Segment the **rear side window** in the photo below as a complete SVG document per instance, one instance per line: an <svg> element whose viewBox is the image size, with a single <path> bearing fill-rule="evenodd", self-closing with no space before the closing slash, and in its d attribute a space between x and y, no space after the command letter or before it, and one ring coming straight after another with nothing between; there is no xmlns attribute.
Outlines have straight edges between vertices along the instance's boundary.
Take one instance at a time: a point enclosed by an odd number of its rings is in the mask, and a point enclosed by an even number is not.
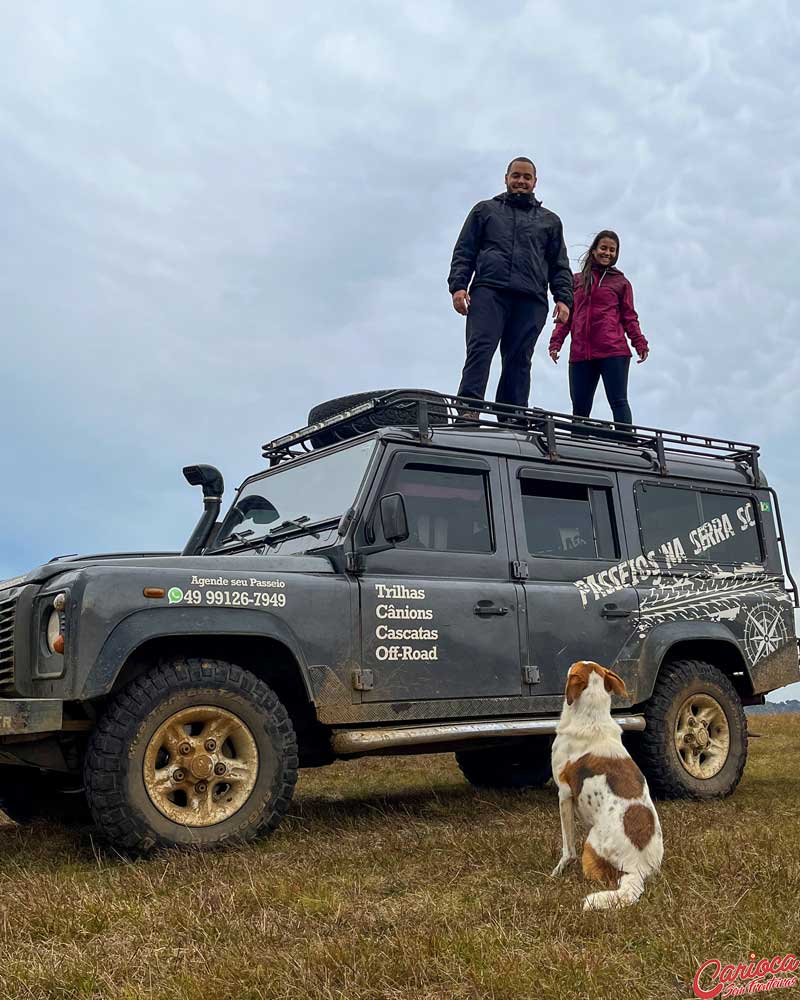
<svg viewBox="0 0 800 1000"><path fill-rule="evenodd" d="M760 563L764 557L757 525L754 500L746 496L640 483L635 488L643 550L664 558L670 564L690 562L729 564Z"/></svg>
<svg viewBox="0 0 800 1000"><path fill-rule="evenodd" d="M519 480L527 549L530 555L574 559L616 559L619 554L614 523L610 490L576 483L531 478L523 475Z"/></svg>
<svg viewBox="0 0 800 1000"><path fill-rule="evenodd" d="M386 492L400 492L404 498L409 529L409 538L398 545L399 548L420 549L437 551L485 553L493 551L488 490L488 473L478 469L464 469L410 462L404 464L391 478L391 487Z"/></svg>

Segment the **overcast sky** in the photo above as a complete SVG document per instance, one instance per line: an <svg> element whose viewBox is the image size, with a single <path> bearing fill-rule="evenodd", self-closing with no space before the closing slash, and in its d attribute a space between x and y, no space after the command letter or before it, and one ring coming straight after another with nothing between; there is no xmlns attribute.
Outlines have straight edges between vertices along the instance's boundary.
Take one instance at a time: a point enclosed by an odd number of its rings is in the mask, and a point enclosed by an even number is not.
<svg viewBox="0 0 800 1000"><path fill-rule="evenodd" d="M463 321L452 310L445 283L454 239L471 204L502 190L505 163L517 153L538 163L538 197L562 218L573 263L600 227L621 234L620 265L631 279L652 358L632 371L630 393L635 421L759 442L768 477L780 491L796 572L800 573L798 266L800 167L800 21L791 0L624 1L606 5L565 0L487 6L477 0L404 0L300 5L232 0L125 4L29 1L4 5L0 55L0 181L5 224L0 273L4 328L2 368L4 479L0 577L13 575L62 552L181 547L200 512L199 496L182 481L180 467L199 460L218 464L231 488L260 465L261 442L303 424L310 406L333 395L403 384L455 391L463 358ZM553 367L541 341L534 357L533 402L568 410L566 366Z"/></svg>

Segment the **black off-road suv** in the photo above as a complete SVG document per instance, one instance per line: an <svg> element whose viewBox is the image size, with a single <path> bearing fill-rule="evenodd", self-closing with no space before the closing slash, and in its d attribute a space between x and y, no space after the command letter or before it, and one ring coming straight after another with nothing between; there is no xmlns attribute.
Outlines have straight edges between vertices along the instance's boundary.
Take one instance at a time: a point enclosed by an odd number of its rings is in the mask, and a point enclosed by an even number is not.
<svg viewBox="0 0 800 1000"><path fill-rule="evenodd" d="M800 678L793 612L798 592L789 572L776 494L760 472L758 447L718 439L572 418L539 410L485 404L473 420L474 402L428 392L399 390L337 400L312 410L309 426L264 446L269 467L248 478L221 520L222 476L209 465L184 469L188 482L202 486L205 510L183 552L62 557L0 586L0 801L14 819L90 809L95 824L119 847L144 850L158 844L213 845L274 830L288 808L299 768L369 754L451 751L471 784L494 788L537 787L549 778L549 749L570 664L591 658L622 674L631 697L613 710L656 795L707 798L732 793L746 764L747 732L743 705L763 703L765 693Z"/></svg>

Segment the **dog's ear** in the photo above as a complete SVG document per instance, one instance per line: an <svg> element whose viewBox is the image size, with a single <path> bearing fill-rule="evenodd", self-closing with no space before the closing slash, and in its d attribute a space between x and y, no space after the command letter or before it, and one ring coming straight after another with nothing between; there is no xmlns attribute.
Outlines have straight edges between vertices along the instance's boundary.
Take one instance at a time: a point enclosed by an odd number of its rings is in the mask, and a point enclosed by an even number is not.
<svg viewBox="0 0 800 1000"><path fill-rule="evenodd" d="M628 698L628 693L623 679L616 673L606 668L604 672L604 684L606 691L621 697Z"/></svg>
<svg viewBox="0 0 800 1000"><path fill-rule="evenodd" d="M567 704L571 706L574 702L586 688L588 684L589 671L584 669L584 665L582 662L573 664L569 671L566 689L566 698Z"/></svg>

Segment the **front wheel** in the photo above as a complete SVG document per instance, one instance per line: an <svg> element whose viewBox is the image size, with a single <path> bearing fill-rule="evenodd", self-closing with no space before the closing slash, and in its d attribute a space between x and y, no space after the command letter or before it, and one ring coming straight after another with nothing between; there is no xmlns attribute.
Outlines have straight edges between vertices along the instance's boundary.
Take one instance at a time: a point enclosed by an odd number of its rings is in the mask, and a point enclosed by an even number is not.
<svg viewBox="0 0 800 1000"><path fill-rule="evenodd" d="M657 680L653 694L645 709L646 729L632 742L632 749L654 795L661 798L689 798L704 799L722 797L732 794L741 778L747 758L747 723L741 701L728 677L710 663L697 660L679 660L664 666Z"/></svg>
<svg viewBox="0 0 800 1000"><path fill-rule="evenodd" d="M272 690L248 671L218 660L180 660L157 668L135 680L114 699L93 734L85 761L85 787L92 815L98 827L114 845L143 852L155 846L190 845L207 848L230 842L243 842L275 830L288 808L297 778L298 756L296 737L288 713Z"/></svg>

